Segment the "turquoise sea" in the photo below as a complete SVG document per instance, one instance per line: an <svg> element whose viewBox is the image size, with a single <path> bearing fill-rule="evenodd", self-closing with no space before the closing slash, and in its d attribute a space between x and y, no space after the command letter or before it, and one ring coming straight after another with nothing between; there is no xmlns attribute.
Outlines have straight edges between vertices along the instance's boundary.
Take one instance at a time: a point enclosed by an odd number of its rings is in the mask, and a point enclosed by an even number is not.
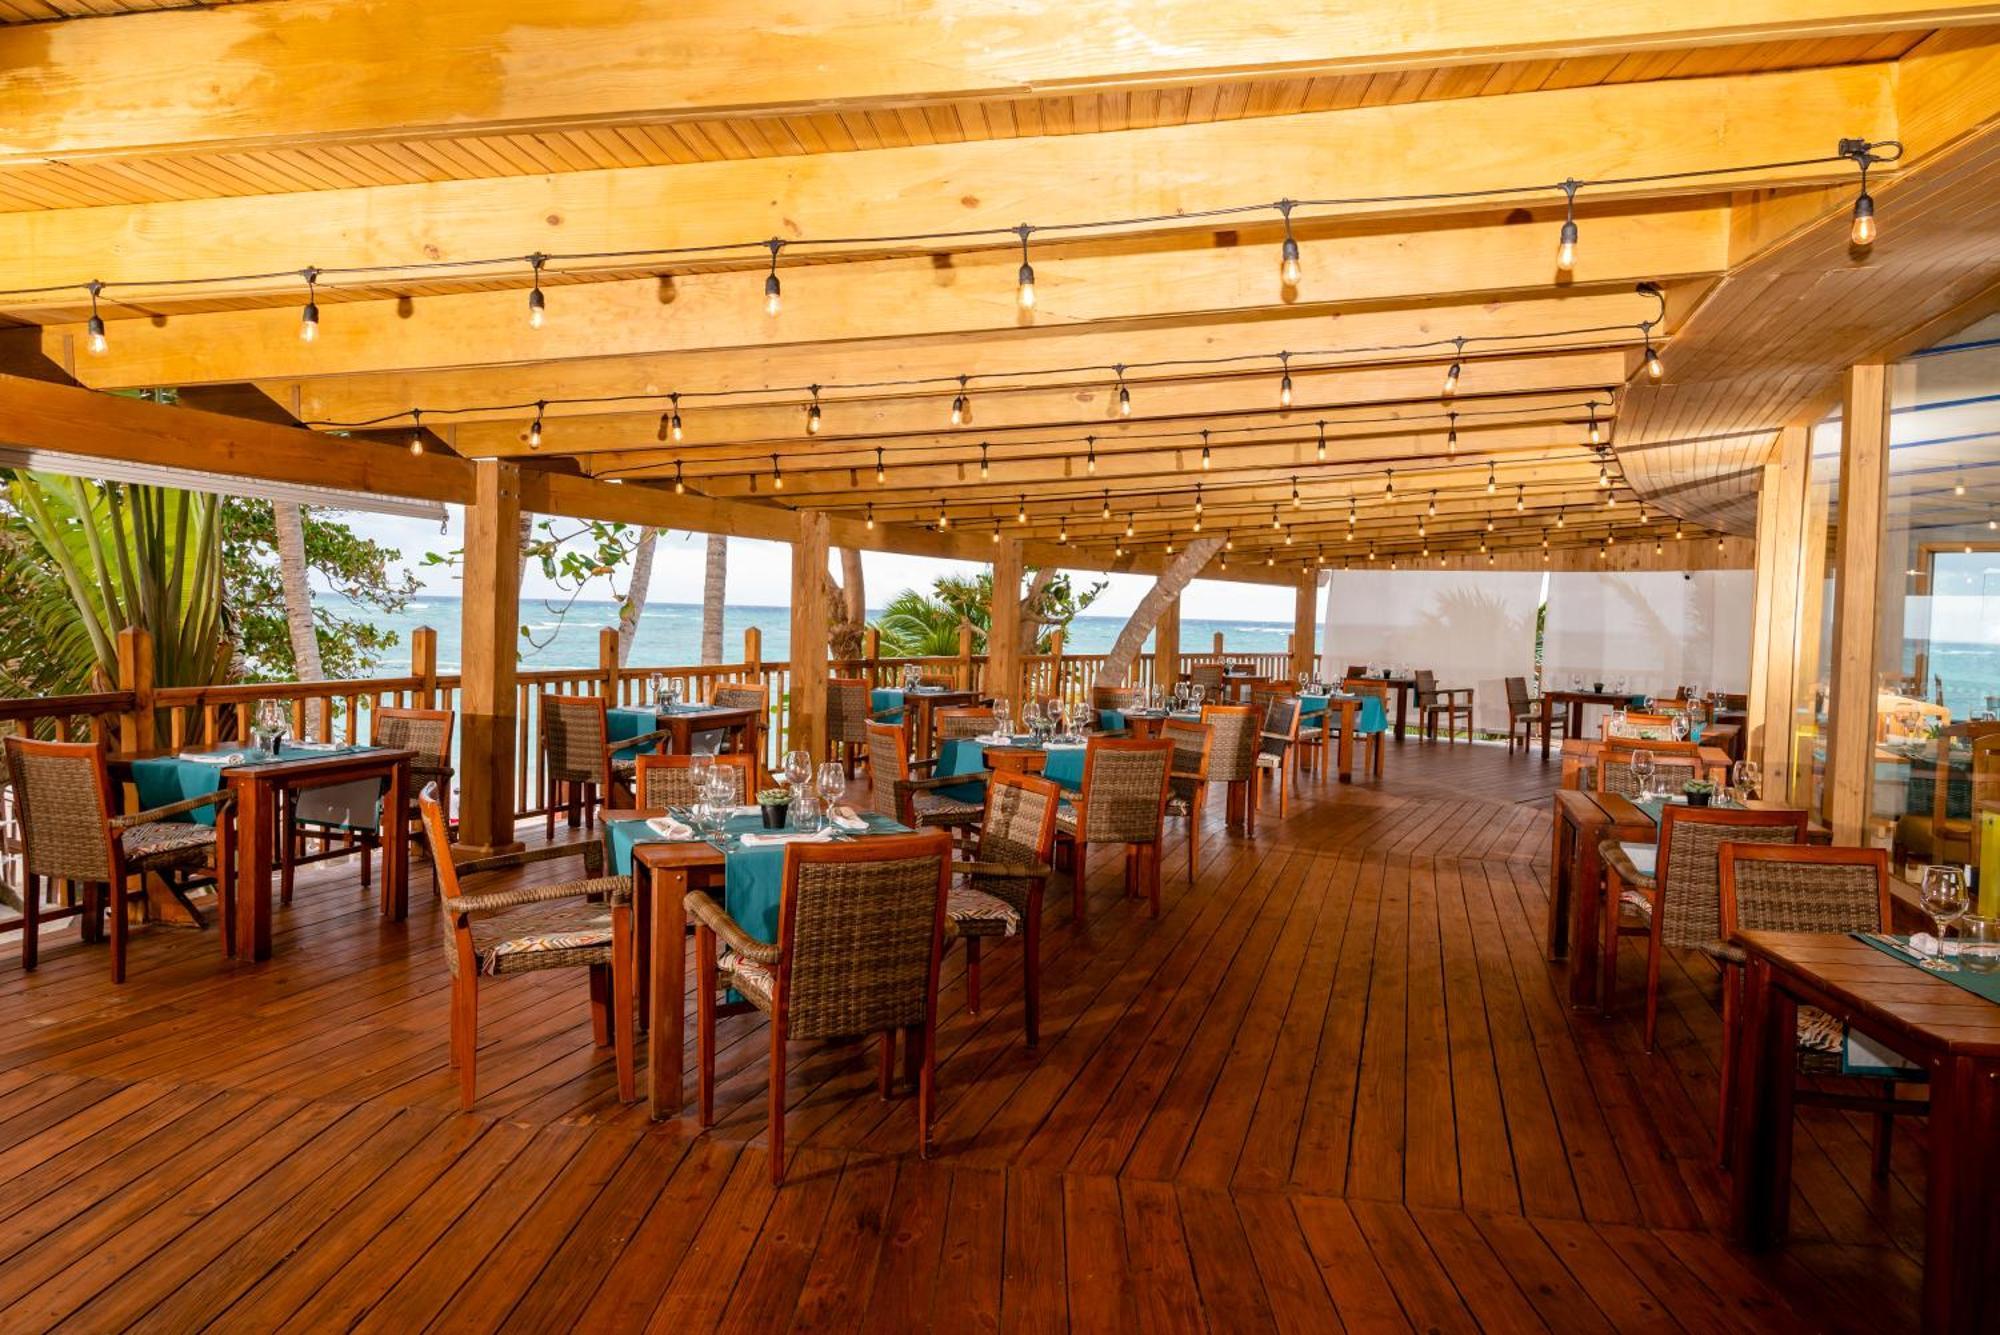
<svg viewBox="0 0 2000 1335"><path fill-rule="evenodd" d="M597 638L600 628L617 625L618 605L610 601L579 601L560 613L536 599L523 599L520 622L530 633L522 642L524 668L594 667L598 660ZM630 661L637 666L666 666L698 663L701 613L699 604L650 604L643 615ZM438 632L439 669L456 672L460 661L460 599L424 594L397 615L370 614L377 623L398 632L400 646L407 646L409 630L428 625ZM1237 620L1183 619L1181 640L1183 652L1207 652L1215 633L1222 632L1228 649L1245 653L1284 652L1291 624ZM778 662L788 657L789 608L781 606L729 606L724 614L724 661L741 661L744 629L754 626L761 631L764 658ZM1072 623L1066 646L1071 653L1094 653L1108 650L1126 618L1085 616ZM407 647L391 650L382 670L393 672L406 660Z"/></svg>

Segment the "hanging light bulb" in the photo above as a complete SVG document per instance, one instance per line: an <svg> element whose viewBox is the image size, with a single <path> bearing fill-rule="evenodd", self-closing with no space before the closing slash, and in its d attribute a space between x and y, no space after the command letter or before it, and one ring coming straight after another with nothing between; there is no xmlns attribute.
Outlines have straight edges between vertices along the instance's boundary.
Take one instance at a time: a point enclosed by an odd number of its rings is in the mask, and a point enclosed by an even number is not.
<svg viewBox="0 0 2000 1335"><path fill-rule="evenodd" d="M1066 519L1059 526L1058 542L1063 544L1067 544L1067 534Z"/></svg>
<svg viewBox="0 0 2000 1335"><path fill-rule="evenodd" d="M990 544L996 545L1000 542L1001 536L1000 523L996 520L995 524L990 536Z"/></svg>
<svg viewBox="0 0 2000 1335"><path fill-rule="evenodd" d="M1224 550L1234 551L1233 535L1225 536Z"/></svg>
<svg viewBox="0 0 2000 1335"><path fill-rule="evenodd" d="M1655 556L1663 554L1663 543L1656 539L1654 550Z"/></svg>
<svg viewBox="0 0 2000 1335"><path fill-rule="evenodd" d="M1299 284L1301 272L1299 247L1293 234L1291 217L1294 201L1285 198L1277 203L1284 221L1284 234L1281 246L1281 257L1280 274L1282 287L1294 290Z"/></svg>
<svg viewBox="0 0 2000 1335"><path fill-rule="evenodd" d="M1130 391L1125 381L1125 365L1119 364L1113 368L1117 376L1117 394L1116 399L1118 416L1122 418L1130 418L1132 410Z"/></svg>
<svg viewBox="0 0 2000 1335"><path fill-rule="evenodd" d="M1616 503L1616 496L1615 492L1607 492L1605 498L1606 509L1614 508Z"/></svg>
<svg viewBox="0 0 2000 1335"><path fill-rule="evenodd" d="M539 449L542 442L545 401L538 401L536 405L536 413L527 437L530 449Z"/></svg>
<svg viewBox="0 0 2000 1335"><path fill-rule="evenodd" d="M1953 491L1954 497L1963 497L1966 493L1966 486L1961 472L1956 476Z"/></svg>
<svg viewBox="0 0 2000 1335"><path fill-rule="evenodd" d="M1593 400L1589 405L1588 441L1593 447L1602 444L1602 433L1596 413L1596 406Z"/></svg>
<svg viewBox="0 0 2000 1335"><path fill-rule="evenodd" d="M969 405L965 389L968 377L962 374L959 378L959 391L951 401L949 420L953 428L964 424L968 415Z"/></svg>
<svg viewBox="0 0 2000 1335"><path fill-rule="evenodd" d="M676 461L675 468L674 490L677 495L684 494L685 490L681 461Z"/></svg>
<svg viewBox="0 0 2000 1335"><path fill-rule="evenodd" d="M1715 542L1715 550L1719 553L1724 552L1725 548L1724 540L1722 536L1718 535Z"/></svg>
<svg viewBox="0 0 2000 1335"><path fill-rule="evenodd" d="M683 422L678 410L679 392L670 393L671 413L669 425L669 437L675 444L683 440Z"/></svg>
<svg viewBox="0 0 2000 1335"><path fill-rule="evenodd" d="M1393 479L1393 469L1388 469L1385 473L1385 480L1384 495L1385 501L1393 498L1394 494Z"/></svg>
<svg viewBox="0 0 2000 1335"><path fill-rule="evenodd" d="M1134 524L1133 517L1128 511L1128 518L1124 530L1124 537L1130 538L1134 536Z"/></svg>
<svg viewBox="0 0 2000 1335"><path fill-rule="evenodd" d="M873 531L875 527L874 509L872 503L867 506L866 517L866 530Z"/></svg>
<svg viewBox="0 0 2000 1335"><path fill-rule="evenodd" d="M1682 522L1677 519L1674 535L1677 541L1683 540L1683 527Z"/></svg>
<svg viewBox="0 0 2000 1335"><path fill-rule="evenodd" d="M875 479L879 485L887 480L884 462L884 451L880 446L875 449L876 457Z"/></svg>
<svg viewBox="0 0 2000 1335"><path fill-rule="evenodd" d="M1856 198L1850 232L1850 243L1856 247L1867 247L1872 245L1876 238L1877 232L1874 201L1865 186Z"/></svg>
<svg viewBox="0 0 2000 1335"><path fill-rule="evenodd" d="M1484 527L1484 531L1491 534L1495 528L1495 522L1490 512L1485 518Z"/></svg>
<svg viewBox="0 0 2000 1335"><path fill-rule="evenodd" d="M1024 525L1027 523L1027 512L1025 506L1025 495L1019 496L1019 504L1017 512L1017 523Z"/></svg>
<svg viewBox="0 0 2000 1335"><path fill-rule="evenodd" d="M408 451L414 456L421 456L425 451L425 445L421 420L421 409L411 409L412 429L408 442Z"/></svg>
<svg viewBox="0 0 2000 1335"><path fill-rule="evenodd" d="M1517 488L1516 513L1522 513L1525 509L1525 488L1524 484L1517 484Z"/></svg>
<svg viewBox="0 0 2000 1335"><path fill-rule="evenodd" d="M1209 470L1211 466L1211 453L1208 441L1209 431L1205 427L1200 433L1203 441L1201 457L1201 466L1204 471Z"/></svg>
<svg viewBox="0 0 2000 1335"><path fill-rule="evenodd" d="M1293 476L1291 480L1291 504L1294 509L1301 508L1302 502L1297 477Z"/></svg>
<svg viewBox="0 0 2000 1335"><path fill-rule="evenodd" d="M1557 269L1563 273L1569 273L1574 268L1578 238L1578 230L1574 213L1574 201L1579 182L1570 178L1562 183L1566 198L1566 208L1565 219L1560 230L1557 257Z"/></svg>
<svg viewBox="0 0 2000 1335"><path fill-rule="evenodd" d="M1271 520L1271 528L1275 531L1281 527L1279 508L1274 504L1273 506Z"/></svg>
<svg viewBox="0 0 2000 1335"><path fill-rule="evenodd" d="M1597 481L1598 488L1608 488L1610 484L1608 469L1608 463L1600 453L1600 470Z"/></svg>
<svg viewBox="0 0 2000 1335"><path fill-rule="evenodd" d="M1202 485L1198 483L1196 488L1194 509L1197 515L1202 514L1204 509Z"/></svg>
<svg viewBox="0 0 2000 1335"><path fill-rule="evenodd" d="M1292 530L1288 527L1285 531L1285 545L1289 546L1294 545L1294 540L1295 536Z"/></svg>
<svg viewBox="0 0 2000 1335"><path fill-rule="evenodd" d="M772 463L772 484L774 490L782 490L784 485L781 469L779 456L775 452L770 456Z"/></svg>
<svg viewBox="0 0 2000 1335"><path fill-rule="evenodd" d="M1029 238L1033 228L1024 222L1015 229L1020 239L1022 260L1017 273L1017 304L1022 311L1032 311L1036 304L1035 277L1033 267L1029 261L1028 250Z"/></svg>
<svg viewBox="0 0 2000 1335"><path fill-rule="evenodd" d="M1289 352L1280 352L1279 356L1283 370L1279 393L1279 402L1281 409L1288 409L1293 405L1294 397L1293 383L1289 371Z"/></svg>
<svg viewBox="0 0 2000 1335"><path fill-rule="evenodd" d="M1442 397L1449 398L1456 393L1462 374L1462 353L1465 340L1462 336L1452 339L1454 346L1454 359L1447 372L1442 392Z"/></svg>
<svg viewBox="0 0 2000 1335"><path fill-rule="evenodd" d="M1432 490L1429 497L1426 514L1431 517L1435 517L1437 512L1436 491Z"/></svg>
<svg viewBox="0 0 2000 1335"><path fill-rule="evenodd" d="M1272 554L1267 554L1266 563L1267 567L1275 566L1275 556Z"/></svg>
<svg viewBox="0 0 2000 1335"><path fill-rule="evenodd" d="M767 317L776 317L781 311L781 285L777 271L779 254L785 242L780 238L773 237L765 243L770 251L770 265L764 285L764 311Z"/></svg>
<svg viewBox="0 0 2000 1335"><path fill-rule="evenodd" d="M1485 489L1488 495L1495 495L1497 488L1497 467L1495 461L1489 461L1489 474Z"/></svg>
<svg viewBox="0 0 2000 1335"><path fill-rule="evenodd" d="M1087 444L1087 459L1086 464L1088 473L1094 475L1097 470L1097 457L1095 451L1094 436L1086 437Z"/></svg>
<svg viewBox="0 0 2000 1335"><path fill-rule="evenodd" d="M311 343L316 340L319 330L319 310L316 300L316 282L320 271L311 266L300 272L307 285L307 299L302 309L299 336L302 342Z"/></svg>
<svg viewBox="0 0 2000 1335"><path fill-rule="evenodd" d="M1541 530L1541 548L1546 551L1549 547L1549 543L1548 530L1545 528Z"/></svg>
<svg viewBox="0 0 2000 1335"><path fill-rule="evenodd" d="M806 416L806 430L809 435L819 435L822 425L822 417L820 401L820 385L809 386L812 397Z"/></svg>
<svg viewBox="0 0 2000 1335"><path fill-rule="evenodd" d="M1316 458L1317 462L1324 462L1326 458L1326 446L1325 423L1322 419L1317 425L1318 437L1317 436Z"/></svg>
<svg viewBox="0 0 2000 1335"><path fill-rule="evenodd" d="M1112 517L1112 513L1108 497L1108 490L1105 490L1102 495L1102 501L1101 518L1109 521Z"/></svg>
<svg viewBox="0 0 2000 1335"><path fill-rule="evenodd" d="M1563 507L1558 507L1557 526L1559 529L1565 527L1566 523L1565 513Z"/></svg>
<svg viewBox="0 0 2000 1335"><path fill-rule="evenodd" d="M101 281L93 279L86 285L90 298L90 314L86 325L88 350L94 355L102 355L108 350L108 342L105 323L99 311L98 299L104 285Z"/></svg>
<svg viewBox="0 0 2000 1335"><path fill-rule="evenodd" d="M1456 426L1457 411L1453 411L1448 414L1450 424L1447 439L1447 455L1455 455L1458 442L1458 434Z"/></svg>
<svg viewBox="0 0 2000 1335"><path fill-rule="evenodd" d="M937 526L940 531L948 530L950 521L947 508L941 506Z"/></svg>
<svg viewBox="0 0 2000 1335"><path fill-rule="evenodd" d="M531 329L539 330L544 326L546 311L546 301L540 282L542 270L549 256L539 253L528 256L532 275L531 291L528 297L528 322Z"/></svg>
<svg viewBox="0 0 2000 1335"><path fill-rule="evenodd" d="M989 442L982 442L980 446L980 458L979 471L982 481L990 476L989 455Z"/></svg>
<svg viewBox="0 0 2000 1335"><path fill-rule="evenodd" d="M1650 339L1650 327L1647 327L1643 355L1644 366L1648 378L1656 382L1662 380L1664 373L1664 366Z"/></svg>

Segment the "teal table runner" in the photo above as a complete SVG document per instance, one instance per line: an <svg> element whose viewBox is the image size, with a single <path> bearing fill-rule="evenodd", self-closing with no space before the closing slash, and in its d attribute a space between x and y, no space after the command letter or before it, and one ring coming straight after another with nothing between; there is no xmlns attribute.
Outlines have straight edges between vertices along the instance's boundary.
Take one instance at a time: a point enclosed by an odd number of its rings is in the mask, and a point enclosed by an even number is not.
<svg viewBox="0 0 2000 1335"><path fill-rule="evenodd" d="M981 774L987 770L983 744L972 738L953 738L941 742L939 760L934 775L944 777L966 774ZM985 782L981 779L936 790L942 795L961 801L983 803L985 796Z"/></svg>
<svg viewBox="0 0 2000 1335"><path fill-rule="evenodd" d="M1669 804L1687 808L1688 804L1684 796L1675 798L1655 797L1643 802L1634 803L1656 826L1661 822L1664 810ZM1736 809L1739 805L1727 799L1718 792L1711 800L1710 808Z"/></svg>
<svg viewBox="0 0 2000 1335"><path fill-rule="evenodd" d="M187 755L212 755L217 758L234 757L228 764L186 759L179 755L139 760L131 763L131 773L141 809L151 809L219 791L225 786L224 769L285 761L350 755L375 748L360 745L329 748L303 748L283 744L277 757L243 748L209 752L189 751ZM211 806L171 819L211 826L215 823L215 807Z"/></svg>
<svg viewBox="0 0 2000 1335"><path fill-rule="evenodd" d="M1388 725L1385 704L1382 698L1372 694L1363 694L1358 697L1359 707L1357 711L1355 729L1357 735L1367 735L1385 731ZM1322 709L1329 708L1332 699L1348 700L1358 698L1345 695L1336 695L1322 698ZM1336 729L1337 725L1328 724Z"/></svg>
<svg viewBox="0 0 2000 1335"><path fill-rule="evenodd" d="M1099 709L1098 714L1098 726L1101 731L1111 732L1122 731L1125 726L1125 719L1122 711L1115 709Z"/></svg>
<svg viewBox="0 0 2000 1335"><path fill-rule="evenodd" d="M888 723L899 723L903 720L904 692L899 689L880 688L871 690L871 715L878 721Z"/></svg>
<svg viewBox="0 0 2000 1335"><path fill-rule="evenodd" d="M1854 938L1911 967L1919 969L1926 975L1941 979L1992 1002L2000 1003L2000 973L1981 974L1972 972L1962 966L1956 971L1940 972L1924 967L1919 960L1897 949L1897 945L1909 946L1909 938L1905 936L1889 936L1886 942L1873 933L1850 933Z"/></svg>
<svg viewBox="0 0 2000 1335"><path fill-rule="evenodd" d="M1028 734L1010 737L1010 744L1016 748L1042 750L1045 756L1042 776L1073 792L1080 789L1086 746L1049 747L1038 746ZM954 739L942 745L939 773L950 775L985 768L984 745L975 739ZM972 760L961 758L970 755Z"/></svg>
<svg viewBox="0 0 2000 1335"><path fill-rule="evenodd" d="M1330 697L1323 695L1316 695L1309 694L1300 696L1300 713L1302 719L1327 712L1330 704Z"/></svg>

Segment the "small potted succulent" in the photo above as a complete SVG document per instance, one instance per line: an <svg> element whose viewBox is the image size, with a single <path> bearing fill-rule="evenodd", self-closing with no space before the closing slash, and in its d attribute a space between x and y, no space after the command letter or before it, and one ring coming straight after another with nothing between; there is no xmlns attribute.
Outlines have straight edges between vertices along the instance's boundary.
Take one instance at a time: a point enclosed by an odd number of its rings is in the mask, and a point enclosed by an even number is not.
<svg viewBox="0 0 2000 1335"><path fill-rule="evenodd" d="M1689 807L1704 808L1709 807L1718 787L1712 780L1687 780L1683 785L1682 790Z"/></svg>
<svg viewBox="0 0 2000 1335"><path fill-rule="evenodd" d="M791 797L789 790L781 786L759 790L757 798L761 813L763 827L767 829L781 829L786 827Z"/></svg>

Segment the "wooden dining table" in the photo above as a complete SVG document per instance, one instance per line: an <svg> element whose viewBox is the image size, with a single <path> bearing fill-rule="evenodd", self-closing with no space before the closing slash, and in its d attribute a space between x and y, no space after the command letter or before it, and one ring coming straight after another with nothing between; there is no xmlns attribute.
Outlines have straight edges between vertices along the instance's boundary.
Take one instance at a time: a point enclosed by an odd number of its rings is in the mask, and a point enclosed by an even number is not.
<svg viewBox="0 0 2000 1335"><path fill-rule="evenodd" d="M1643 698L1630 693L1598 690L1554 689L1544 691L1540 698L1540 730L1542 755L1545 760L1550 755L1552 725L1555 709L1559 704L1566 712L1565 738L1578 738L1581 733L1585 705L1599 705L1609 708L1622 708L1630 706L1634 700Z"/></svg>
<svg viewBox="0 0 2000 1335"><path fill-rule="evenodd" d="M1802 1004L1825 1011L1853 1030L1926 1068L1930 1103L1926 1141L1925 1233L1921 1307L1923 1329L1939 1333L2000 1330L2000 1212L1993 1207L2000 1185L2000 1004L1846 935L1739 932L1732 939L1747 955L1734 1062L1732 1217L1737 1240L1754 1251L1777 1247L1788 1232L1797 1055L1796 1011Z"/></svg>

